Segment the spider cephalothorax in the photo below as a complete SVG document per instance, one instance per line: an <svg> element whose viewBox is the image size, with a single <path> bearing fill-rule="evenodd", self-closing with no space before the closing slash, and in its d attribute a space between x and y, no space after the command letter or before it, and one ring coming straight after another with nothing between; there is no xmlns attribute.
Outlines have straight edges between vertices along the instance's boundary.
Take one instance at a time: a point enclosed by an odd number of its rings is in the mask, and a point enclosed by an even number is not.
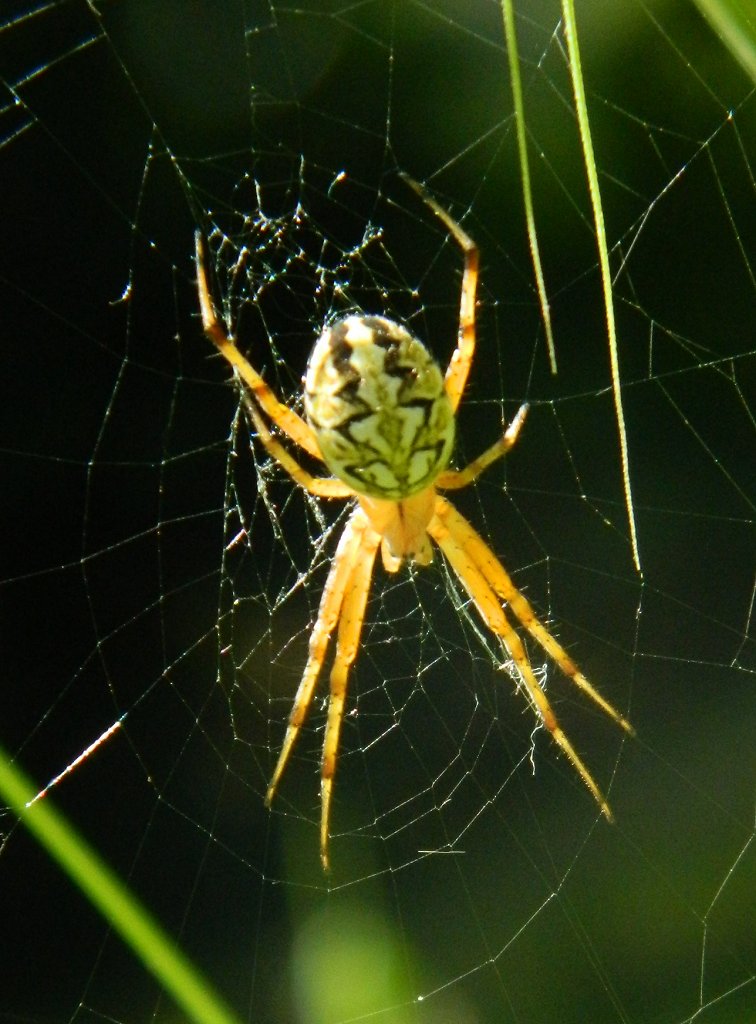
<svg viewBox="0 0 756 1024"><path fill-rule="evenodd" d="M570 680L629 733L633 730L625 718L601 696L535 614L489 546L439 490L458 489L467 485L515 444L528 408L523 405L501 437L462 470L447 469L454 441L454 417L464 389L475 348L475 305L478 271L478 249L470 237L416 182L406 179L458 242L465 256L458 342L444 376L424 345L399 324L379 316L348 316L334 322L323 332L310 357L305 383L306 421L278 399L219 323L209 292L204 265L204 243L199 231L195 237L199 299L204 331L246 384L245 404L261 443L296 482L315 496L355 500L355 505L339 542L324 589L309 644L309 655L294 702L282 747L265 799L271 803L312 699L332 633L337 632L322 758L320 849L323 867L327 869L331 798L349 671L357 654L375 557L380 547L384 569L396 573L406 559L425 566L432 560L432 542L440 549L488 627L499 637L516 667L532 707L580 775L606 817L611 818L610 808L590 773L561 728L534 673L524 645L505 614L506 607ZM318 478L305 469L271 431L263 415L288 439L328 467L335 476Z"/></svg>

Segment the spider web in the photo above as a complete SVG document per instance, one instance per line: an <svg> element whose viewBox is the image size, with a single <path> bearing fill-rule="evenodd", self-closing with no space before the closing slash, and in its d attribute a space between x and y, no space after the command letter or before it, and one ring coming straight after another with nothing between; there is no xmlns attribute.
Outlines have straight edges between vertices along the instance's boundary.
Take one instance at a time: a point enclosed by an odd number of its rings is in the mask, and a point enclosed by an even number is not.
<svg viewBox="0 0 756 1024"><path fill-rule="evenodd" d="M4 88L0 150L6 208L3 260L3 675L0 740L76 822L246 1020L729 1022L754 1017L753 893L754 461L754 90L692 9L678 2L578 8L591 119L608 222L642 579L632 568L595 250L557 4L520 4L518 23L540 242L557 343L558 376L550 376L524 226L500 12L496 3L98 5L69 1L6 6L0 66ZM270 813L262 806L346 507L304 495L252 444L237 393L198 324L191 237L198 225L209 235L214 301L254 363L295 408L311 343L328 318L356 309L405 321L446 363L455 343L461 262L458 250L396 172L424 179L482 247L477 355L459 416L458 466L490 444L524 399L532 409L516 450L455 499L595 685L634 722L638 738L628 741L530 646L535 669L571 738L608 794L617 820L610 828L534 719L502 650L479 622L439 557L430 569L375 575L341 743L332 826L332 877L318 865L318 774L325 708L315 704ZM4 928L3 1019L122 1022L176 1019L173 1006L8 814L0 848Z"/></svg>

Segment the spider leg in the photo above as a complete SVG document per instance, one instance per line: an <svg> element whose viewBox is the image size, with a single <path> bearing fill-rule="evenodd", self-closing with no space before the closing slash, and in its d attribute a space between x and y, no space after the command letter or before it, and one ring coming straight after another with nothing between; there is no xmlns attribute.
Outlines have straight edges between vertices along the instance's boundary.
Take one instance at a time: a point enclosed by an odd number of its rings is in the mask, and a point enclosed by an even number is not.
<svg viewBox="0 0 756 1024"><path fill-rule="evenodd" d="M498 598L479 563L473 539L482 542L470 525L445 499L439 497L435 514L427 530L440 548L486 623L495 635L500 637L516 666L532 703L544 724L576 770L608 820L613 820L609 805L588 769L563 731L544 692L536 679L526 651L517 633L508 621Z"/></svg>
<svg viewBox="0 0 756 1024"><path fill-rule="evenodd" d="M453 409L457 409L466 383L476 344L475 329L475 313L477 286L479 271L479 251L477 245L456 221L436 201L429 193L426 188L406 174L401 174L403 178L429 207L445 226L462 250L464 258L464 268L461 291L458 342L446 371L445 388Z"/></svg>
<svg viewBox="0 0 756 1024"><path fill-rule="evenodd" d="M324 870L329 871L328 843L331 801L341 727L343 719L349 671L357 655L375 557L381 539L380 535L368 526L363 534L353 559L352 571L347 583L340 612L336 650L330 678L330 696L324 740L321 776L321 817L320 848L321 862Z"/></svg>
<svg viewBox="0 0 756 1024"><path fill-rule="evenodd" d="M461 470L446 470L439 475L435 482L436 487L442 489L458 489L466 486L473 481L494 462L505 455L515 444L517 440L528 410L528 405L524 402L502 436L479 456Z"/></svg>
<svg viewBox="0 0 756 1024"><path fill-rule="evenodd" d="M286 470L295 482L312 494L320 497L335 498L347 498L354 496L354 491L342 481L334 477L316 477L302 467L271 433L261 416L252 397L243 393L242 399L248 414L252 420L259 438L272 458Z"/></svg>
<svg viewBox="0 0 756 1024"><path fill-rule="evenodd" d="M205 264L205 242L201 231L196 231L195 236L195 255L199 301L204 332L228 362L239 374L260 406L277 426L293 441L314 457L323 460L314 432L309 425L295 412L279 401L271 389L238 349L233 338L229 337L220 324L210 295Z"/></svg>
<svg viewBox="0 0 756 1024"><path fill-rule="evenodd" d="M565 650L537 618L529 602L516 587L500 561L468 522L444 498L438 498L437 513L443 517L452 533L462 541L466 550L492 589L509 607L522 625L554 661L565 675L611 718L630 734L634 735L633 727L596 689L588 680Z"/></svg>
<svg viewBox="0 0 756 1024"><path fill-rule="evenodd" d="M307 713L325 656L331 634L338 621L347 588L350 582L365 530L369 527L363 512L358 508L352 513L340 539L321 598L317 619L309 640L309 656L294 701L281 751L266 794L265 803L270 806L296 740Z"/></svg>

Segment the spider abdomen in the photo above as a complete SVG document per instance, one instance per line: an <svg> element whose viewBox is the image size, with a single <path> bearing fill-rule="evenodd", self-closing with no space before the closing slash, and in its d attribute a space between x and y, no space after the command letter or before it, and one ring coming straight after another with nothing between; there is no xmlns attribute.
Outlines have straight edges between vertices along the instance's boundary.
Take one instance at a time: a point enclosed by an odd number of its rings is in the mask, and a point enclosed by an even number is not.
<svg viewBox="0 0 756 1024"><path fill-rule="evenodd" d="M383 317L353 315L338 320L324 331L311 353L305 380L305 409L325 462L333 473L359 493L391 500L405 498L430 486L449 461L454 441L454 417L440 368L423 344L402 326Z"/></svg>

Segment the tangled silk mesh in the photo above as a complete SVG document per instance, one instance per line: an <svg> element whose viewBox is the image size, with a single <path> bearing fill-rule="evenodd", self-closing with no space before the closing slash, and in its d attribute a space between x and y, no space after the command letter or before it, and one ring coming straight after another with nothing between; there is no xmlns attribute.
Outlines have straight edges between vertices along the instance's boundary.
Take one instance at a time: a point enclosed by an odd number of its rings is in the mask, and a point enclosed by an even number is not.
<svg viewBox="0 0 756 1024"><path fill-rule="evenodd" d="M524 227L500 12L497 5L231 5L180 12L59 1L35 8L19 3L3 24L0 160L13 202L3 251L5 552L1 586L7 637L0 739L138 893L245 1020L266 1020L724 1022L756 1014L752 947L754 594L753 88L688 5L629 5L599 14L578 8L591 120L608 225L642 578L632 568L594 240L558 11L545 4L517 12L537 215L560 372L551 377ZM269 812L263 803L347 505L315 500L291 483L252 440L236 386L201 332L191 252L195 227L207 233L213 297L226 327L276 392L301 414L301 373L322 325L345 312L380 313L407 324L446 363L456 341L461 263L458 249L396 172L424 179L482 247L478 348L459 416L458 466L490 444L524 399L532 408L517 449L454 501L488 541L540 615L601 692L631 718L639 736L627 740L529 644L535 671L577 748L608 793L617 821L609 826L534 718L507 658L438 556L431 568L375 574L341 742L333 812L330 879L320 872L318 783L326 679ZM8 935L3 1003L9 1013L62 1021L176 1019L170 1002L7 816L0 851Z"/></svg>

